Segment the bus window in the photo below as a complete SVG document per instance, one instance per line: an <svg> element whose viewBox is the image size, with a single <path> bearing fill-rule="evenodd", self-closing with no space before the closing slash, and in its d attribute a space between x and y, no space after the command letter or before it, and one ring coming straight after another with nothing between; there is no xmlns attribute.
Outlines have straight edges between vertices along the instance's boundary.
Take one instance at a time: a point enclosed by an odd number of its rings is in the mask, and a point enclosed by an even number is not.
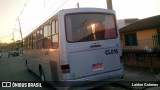
<svg viewBox="0 0 160 90"><path fill-rule="evenodd" d="M30 49L29 44L29 38L28 36L27 43L27 49L29 50Z"/></svg>
<svg viewBox="0 0 160 90"><path fill-rule="evenodd" d="M44 44L43 48L46 49L52 48L51 47L51 38L50 33L51 35L50 31L51 33L50 29L51 31L50 27L51 29L50 25L46 25L44 28L44 40L43 38L44 43L43 46Z"/></svg>
<svg viewBox="0 0 160 90"><path fill-rule="evenodd" d="M48 49L51 48L51 37L49 36L50 37L46 37L42 40L44 40L44 49Z"/></svg>
<svg viewBox="0 0 160 90"><path fill-rule="evenodd" d="M36 40L36 33L34 33L33 36L33 42L37 41Z"/></svg>
<svg viewBox="0 0 160 90"><path fill-rule="evenodd" d="M39 39L41 40L37 40L36 43L36 48L38 49L42 49L43 47L43 39Z"/></svg>
<svg viewBox="0 0 160 90"><path fill-rule="evenodd" d="M33 49L37 48L36 47L36 33L34 33L33 36Z"/></svg>
<svg viewBox="0 0 160 90"><path fill-rule="evenodd" d="M54 20L52 23L52 48L56 49L57 47L58 49L58 29L59 31L58 24L58 20Z"/></svg>
<svg viewBox="0 0 160 90"><path fill-rule="evenodd" d="M24 46L23 44L24 50L28 50L28 39L27 37L24 41Z"/></svg>
<svg viewBox="0 0 160 90"><path fill-rule="evenodd" d="M51 25L49 25L48 28L48 34L50 37L51 33Z"/></svg>
<svg viewBox="0 0 160 90"><path fill-rule="evenodd" d="M29 49L33 49L33 41L32 34L29 38Z"/></svg>
<svg viewBox="0 0 160 90"><path fill-rule="evenodd" d="M104 40L117 38L117 33L114 17L113 15L99 14L75 14L73 15L67 15L65 18L66 21L65 21L67 36L67 41L70 42L82 42L87 41Z"/></svg>
<svg viewBox="0 0 160 90"><path fill-rule="evenodd" d="M49 28L47 24L44 28L44 37L50 36L49 35Z"/></svg>
<svg viewBox="0 0 160 90"><path fill-rule="evenodd" d="M55 48L53 49L58 48L58 34L56 34L52 36L52 48Z"/></svg>
<svg viewBox="0 0 160 90"><path fill-rule="evenodd" d="M39 29L36 34L36 40L40 39L40 38L39 35L40 37L39 31Z"/></svg>
<svg viewBox="0 0 160 90"><path fill-rule="evenodd" d="M55 24L56 28L55 26L55 32L58 33L58 22L59 21L55 20Z"/></svg>
<svg viewBox="0 0 160 90"><path fill-rule="evenodd" d="M52 29L51 32L52 30L52 35L55 34L55 21L53 21L52 24Z"/></svg>
<svg viewBox="0 0 160 90"><path fill-rule="evenodd" d="M43 30L40 30L39 37L40 35L40 39L44 37Z"/></svg>

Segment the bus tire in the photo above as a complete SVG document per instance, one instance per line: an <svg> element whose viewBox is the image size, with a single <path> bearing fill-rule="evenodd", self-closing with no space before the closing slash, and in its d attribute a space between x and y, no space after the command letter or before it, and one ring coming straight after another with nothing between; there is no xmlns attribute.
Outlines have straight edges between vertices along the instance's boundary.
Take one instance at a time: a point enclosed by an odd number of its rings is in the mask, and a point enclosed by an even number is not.
<svg viewBox="0 0 160 90"><path fill-rule="evenodd" d="M40 66L39 70L40 74L40 79L43 86L45 86L45 77L44 72L41 66Z"/></svg>

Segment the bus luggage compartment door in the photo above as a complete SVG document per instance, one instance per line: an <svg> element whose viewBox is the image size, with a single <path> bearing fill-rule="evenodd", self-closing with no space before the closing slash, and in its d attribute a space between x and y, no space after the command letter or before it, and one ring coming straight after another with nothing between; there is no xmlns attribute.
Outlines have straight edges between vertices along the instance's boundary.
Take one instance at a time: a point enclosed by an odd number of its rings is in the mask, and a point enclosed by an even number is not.
<svg viewBox="0 0 160 90"><path fill-rule="evenodd" d="M94 75L101 74L108 72L110 72L114 70L120 69L120 58L118 52L118 48L116 47L112 47L114 48L105 48L93 49L81 51L74 52L70 52L69 55L70 71L72 80L73 79L80 78Z"/></svg>

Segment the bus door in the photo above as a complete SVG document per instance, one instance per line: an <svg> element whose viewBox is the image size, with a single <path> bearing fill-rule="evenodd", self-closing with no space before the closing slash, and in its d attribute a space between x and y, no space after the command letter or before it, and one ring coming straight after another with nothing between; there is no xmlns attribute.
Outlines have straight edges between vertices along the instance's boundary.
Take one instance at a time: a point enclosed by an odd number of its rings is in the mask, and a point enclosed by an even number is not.
<svg viewBox="0 0 160 90"><path fill-rule="evenodd" d="M73 79L85 77L94 75L101 74L108 72L112 72L112 71L120 69L120 58L118 49L119 45L118 36L115 22L114 15L108 14L103 14L97 13L99 14L94 13L91 13L87 14L75 14L67 15L65 16L66 30L66 34L68 57L70 72L72 80Z"/></svg>

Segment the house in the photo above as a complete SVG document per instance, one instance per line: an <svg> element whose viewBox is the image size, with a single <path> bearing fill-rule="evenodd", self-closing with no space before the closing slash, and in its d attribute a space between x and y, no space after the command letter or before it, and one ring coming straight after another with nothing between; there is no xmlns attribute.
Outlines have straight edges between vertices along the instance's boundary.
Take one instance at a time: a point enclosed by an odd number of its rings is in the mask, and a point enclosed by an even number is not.
<svg viewBox="0 0 160 90"><path fill-rule="evenodd" d="M121 41L123 50L140 50L149 49L153 49L155 50L160 49L160 15L156 15L158 16L155 16L143 19L138 20L126 26L121 28L120 31Z"/></svg>
<svg viewBox="0 0 160 90"><path fill-rule="evenodd" d="M123 61L124 65L139 67L156 68L160 69L160 15L156 15L158 16L155 16L143 19L138 20L126 26L121 28L120 31L121 41L123 52Z"/></svg>

